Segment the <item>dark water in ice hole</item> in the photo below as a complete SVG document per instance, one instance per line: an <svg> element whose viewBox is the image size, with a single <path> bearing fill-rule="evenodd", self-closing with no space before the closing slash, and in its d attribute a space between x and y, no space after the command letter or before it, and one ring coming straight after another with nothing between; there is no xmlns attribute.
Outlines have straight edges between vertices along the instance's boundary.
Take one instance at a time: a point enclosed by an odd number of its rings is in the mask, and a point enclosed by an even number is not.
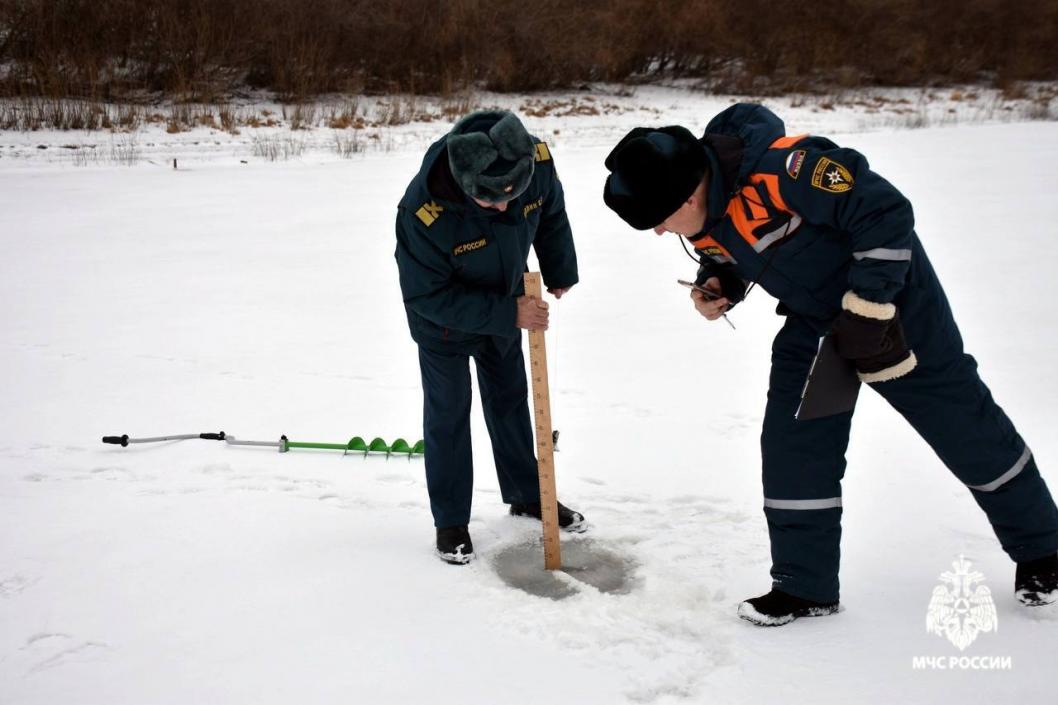
<svg viewBox="0 0 1058 705"><path fill-rule="evenodd" d="M633 560L599 544L590 539L562 541L562 572L579 582L589 585L604 593L625 594L631 592L635 585L634 575L636 566ZM543 549L540 541L513 544L502 549L490 560L497 573L508 585L537 596L560 600L578 593L580 588L546 570L543 564Z"/></svg>

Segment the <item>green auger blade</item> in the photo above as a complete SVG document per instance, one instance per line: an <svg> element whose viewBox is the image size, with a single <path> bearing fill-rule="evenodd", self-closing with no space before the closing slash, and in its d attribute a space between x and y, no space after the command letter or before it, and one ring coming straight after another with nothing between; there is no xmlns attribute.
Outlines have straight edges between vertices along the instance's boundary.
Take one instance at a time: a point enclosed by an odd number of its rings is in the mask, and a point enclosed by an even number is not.
<svg viewBox="0 0 1058 705"><path fill-rule="evenodd" d="M401 438L397 438L391 445L390 450L393 454L400 453L405 453L410 455L412 450L405 439Z"/></svg>
<svg viewBox="0 0 1058 705"><path fill-rule="evenodd" d="M424 445L424 440L419 440L412 449L411 453L414 455L423 455L425 446Z"/></svg>
<svg viewBox="0 0 1058 705"><path fill-rule="evenodd" d="M390 453L390 446L380 437L376 437L370 444L368 448L368 452L383 452Z"/></svg>
<svg viewBox="0 0 1058 705"><path fill-rule="evenodd" d="M363 438L355 435L348 443L346 447L346 451L351 451L368 452L368 447Z"/></svg>

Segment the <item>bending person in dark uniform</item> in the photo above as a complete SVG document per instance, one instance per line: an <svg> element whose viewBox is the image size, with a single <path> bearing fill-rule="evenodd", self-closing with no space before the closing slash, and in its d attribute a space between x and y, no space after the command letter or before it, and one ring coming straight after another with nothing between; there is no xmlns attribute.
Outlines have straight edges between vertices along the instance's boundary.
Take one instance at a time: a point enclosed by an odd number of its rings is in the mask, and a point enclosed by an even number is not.
<svg viewBox="0 0 1058 705"><path fill-rule="evenodd" d="M976 360L966 353L947 299L915 231L911 204L896 188L870 169L863 155L815 135L786 136L782 120L761 105L737 104L714 117L699 140L681 126L632 130L607 157L606 203L634 228L682 234L693 245L701 261L697 281L716 296L692 291L696 309L713 321L744 297L748 286L757 285L779 300L778 312L787 318L775 341L762 437L764 508L771 541L773 591L740 604L739 615L761 625L784 624L798 617L830 614L838 611L841 490L852 412L808 420L794 419L821 334L831 333L839 355L853 362L860 377L902 414L969 491L986 514L1005 552L1016 562L1016 597L1029 606L1058 601L1058 512L1030 450L977 374Z"/></svg>
<svg viewBox="0 0 1058 705"><path fill-rule="evenodd" d="M478 111L462 118L449 134L432 144L398 207L396 259L411 336L418 345L424 397L425 466L439 556L455 565L469 562L474 556L468 525L471 509L473 474L470 427L471 389L468 360L473 356L503 502L510 504L510 514L540 518L539 485L527 396L521 330L545 330L548 324L547 303L524 295L523 277L531 245L535 250L547 290L558 299L578 282L577 259L562 192L547 145L531 137L515 114L505 111ZM560 526L572 532L587 528L583 515L558 504Z"/></svg>

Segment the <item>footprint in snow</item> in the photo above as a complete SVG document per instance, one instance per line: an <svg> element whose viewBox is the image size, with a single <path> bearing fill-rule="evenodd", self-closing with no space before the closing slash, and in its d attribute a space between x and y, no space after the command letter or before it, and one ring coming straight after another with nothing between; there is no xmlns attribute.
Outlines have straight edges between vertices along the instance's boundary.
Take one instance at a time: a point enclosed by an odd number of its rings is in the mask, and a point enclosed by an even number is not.
<svg viewBox="0 0 1058 705"><path fill-rule="evenodd" d="M90 469L87 474L80 477L77 479L101 479L109 481L135 481L139 479L132 471L125 467L113 466L103 466Z"/></svg>
<svg viewBox="0 0 1058 705"><path fill-rule="evenodd" d="M28 670L26 675L30 675L61 666L70 662L80 662L97 661L102 657L104 652L110 648L105 642L87 641L77 643L70 635L61 633L39 633L27 639L26 645L20 650L38 654L51 651L51 655L38 661Z"/></svg>
<svg viewBox="0 0 1058 705"><path fill-rule="evenodd" d="M34 582L24 576L16 574L0 580L0 597L5 598L10 598L21 593Z"/></svg>

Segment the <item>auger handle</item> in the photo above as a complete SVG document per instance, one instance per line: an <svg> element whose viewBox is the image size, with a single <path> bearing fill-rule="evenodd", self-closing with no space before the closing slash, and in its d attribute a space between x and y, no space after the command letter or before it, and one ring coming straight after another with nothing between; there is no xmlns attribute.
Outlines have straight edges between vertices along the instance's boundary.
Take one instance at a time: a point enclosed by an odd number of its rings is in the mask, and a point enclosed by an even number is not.
<svg viewBox="0 0 1058 705"><path fill-rule="evenodd" d="M102 438L102 442L106 444L113 444L120 445L127 448L129 438L127 434L120 436L106 436Z"/></svg>
<svg viewBox="0 0 1058 705"><path fill-rule="evenodd" d="M226 440L226 435L224 431L217 433L203 433L199 434L199 439L212 440Z"/></svg>

